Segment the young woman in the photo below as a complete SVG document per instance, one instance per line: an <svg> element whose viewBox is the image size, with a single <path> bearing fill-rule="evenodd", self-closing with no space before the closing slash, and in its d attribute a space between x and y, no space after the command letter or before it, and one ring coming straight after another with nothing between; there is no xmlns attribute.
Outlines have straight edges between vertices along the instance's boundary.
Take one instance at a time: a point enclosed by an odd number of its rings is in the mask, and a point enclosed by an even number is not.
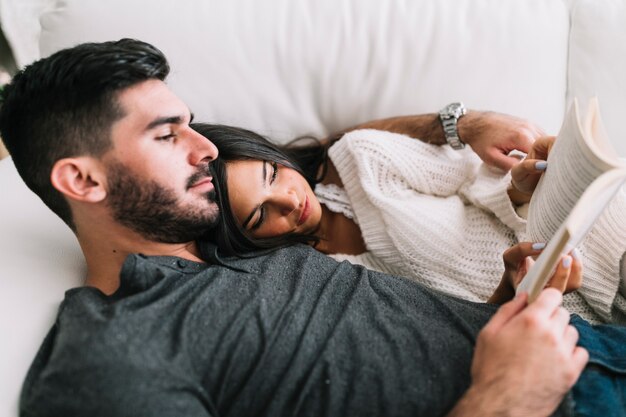
<svg viewBox="0 0 626 417"><path fill-rule="evenodd" d="M468 300L485 301L502 277L502 252L524 240L525 220L517 214L515 203L527 202L530 196L511 187L511 177L486 168L473 153L453 151L447 147L430 145L404 135L374 130L353 131L327 145L304 139L281 148L250 131L226 126L194 125L196 130L210 139L219 149L219 157L212 165L215 186L222 215L219 225L208 239L216 243L223 254L241 256L252 251L297 243L307 243L339 260L348 260L374 269L410 277L431 287ZM607 253L607 241L585 245L585 276L580 290L567 296L564 304L571 311L593 321L620 321L620 311L626 311L626 301L619 291L619 263L626 241L626 235L617 237ZM516 176L541 175L530 155L514 172ZM614 258L599 269L596 260L599 252Z"/></svg>

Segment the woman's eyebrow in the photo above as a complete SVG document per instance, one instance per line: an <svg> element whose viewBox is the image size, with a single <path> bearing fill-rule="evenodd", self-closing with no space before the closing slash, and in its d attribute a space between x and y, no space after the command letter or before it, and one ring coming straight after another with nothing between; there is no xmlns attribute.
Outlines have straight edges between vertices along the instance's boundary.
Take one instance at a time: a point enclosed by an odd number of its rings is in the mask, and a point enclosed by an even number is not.
<svg viewBox="0 0 626 417"><path fill-rule="evenodd" d="M267 176L267 161L263 161L262 168L262 186L265 187L266 180Z"/></svg>

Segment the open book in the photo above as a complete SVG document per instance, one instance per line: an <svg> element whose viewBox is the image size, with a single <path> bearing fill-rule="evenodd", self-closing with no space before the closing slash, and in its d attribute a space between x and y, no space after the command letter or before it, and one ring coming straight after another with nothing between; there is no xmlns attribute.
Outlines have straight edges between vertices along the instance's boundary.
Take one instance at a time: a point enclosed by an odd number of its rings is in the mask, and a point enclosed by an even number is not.
<svg viewBox="0 0 626 417"><path fill-rule="evenodd" d="M548 242L545 248L518 287L517 291L529 292L529 303L536 298L547 283L561 257L578 245L626 180L626 163L619 159L609 141L600 119L597 99L591 99L583 121L580 117L578 102L575 100L566 115L561 129L548 157L548 167L539 182L530 202L527 227L528 237L535 242Z"/></svg>

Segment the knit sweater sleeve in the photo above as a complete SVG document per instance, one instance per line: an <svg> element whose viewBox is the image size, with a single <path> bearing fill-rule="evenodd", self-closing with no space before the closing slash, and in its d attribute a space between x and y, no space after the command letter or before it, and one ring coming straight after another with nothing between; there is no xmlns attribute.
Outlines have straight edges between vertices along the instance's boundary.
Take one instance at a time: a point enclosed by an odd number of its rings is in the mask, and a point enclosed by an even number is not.
<svg viewBox="0 0 626 417"><path fill-rule="evenodd" d="M626 320L626 303L624 299L626 291L620 283L624 281L626 262L624 258L626 246L626 193L622 188L596 222L579 247L583 257L583 285L578 291L586 301L605 321L613 322Z"/></svg>
<svg viewBox="0 0 626 417"><path fill-rule="evenodd" d="M336 166L342 166L358 152L360 158L367 157L373 161L370 166L380 171L379 181L389 183L391 178L405 182L407 187L422 194L443 197L458 194L469 203L493 214L505 225L521 235L526 230L526 220L519 215L509 197L507 190L511 178L509 173L503 173L490 168L486 165L470 150L459 152L445 146L432 145L401 135L373 130L361 130L347 134L333 146L332 156ZM344 170L342 180L346 182L346 177L352 178L357 172Z"/></svg>
<svg viewBox="0 0 626 417"><path fill-rule="evenodd" d="M464 184L475 177L479 164L470 150L458 152L448 148L427 144L404 135L374 130L358 130L347 134L329 149L329 155L338 172L348 196L368 250L386 265L395 268L403 275L450 294L475 301L486 300L498 283L502 273L501 252L515 242L513 232L490 213L463 200L459 193Z"/></svg>
<svg viewBox="0 0 626 417"><path fill-rule="evenodd" d="M518 210L512 202L508 194L507 190L511 181L511 177L510 172L504 173L489 167L485 164L481 163L476 175L472 181L467 181L458 192L471 203L476 206L493 213L500 221L513 230L519 235L525 234L527 222L525 218L521 217Z"/></svg>
<svg viewBox="0 0 626 417"><path fill-rule="evenodd" d="M365 129L347 133L329 149L329 155L338 169L343 183L358 181L359 174L356 170L342 169L342 167L354 165L357 154L360 168L369 171L367 176L382 184L400 181L408 188L423 194L444 197L456 194L469 177L473 177L477 168L476 160L466 157L472 154L471 150L465 151L455 151L446 146L431 145L404 135L370 129Z"/></svg>

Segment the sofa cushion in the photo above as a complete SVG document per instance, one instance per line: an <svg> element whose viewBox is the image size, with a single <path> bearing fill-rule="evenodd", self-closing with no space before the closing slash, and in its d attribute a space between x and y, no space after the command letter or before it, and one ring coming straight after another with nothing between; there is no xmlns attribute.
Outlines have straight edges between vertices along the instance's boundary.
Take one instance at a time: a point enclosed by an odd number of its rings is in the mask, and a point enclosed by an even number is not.
<svg viewBox="0 0 626 417"><path fill-rule="evenodd" d="M53 323L59 305L67 289L81 285L85 272L85 262L76 239L68 227L54 214L50 211L36 195L29 190L19 176L10 158L0 160L0 187L3 197L0 207L0 293L1 297L0 332L3 341L0 345L0 405L0 416L17 416L17 400L26 372L45 336ZM11 406L11 412L6 411Z"/></svg>

